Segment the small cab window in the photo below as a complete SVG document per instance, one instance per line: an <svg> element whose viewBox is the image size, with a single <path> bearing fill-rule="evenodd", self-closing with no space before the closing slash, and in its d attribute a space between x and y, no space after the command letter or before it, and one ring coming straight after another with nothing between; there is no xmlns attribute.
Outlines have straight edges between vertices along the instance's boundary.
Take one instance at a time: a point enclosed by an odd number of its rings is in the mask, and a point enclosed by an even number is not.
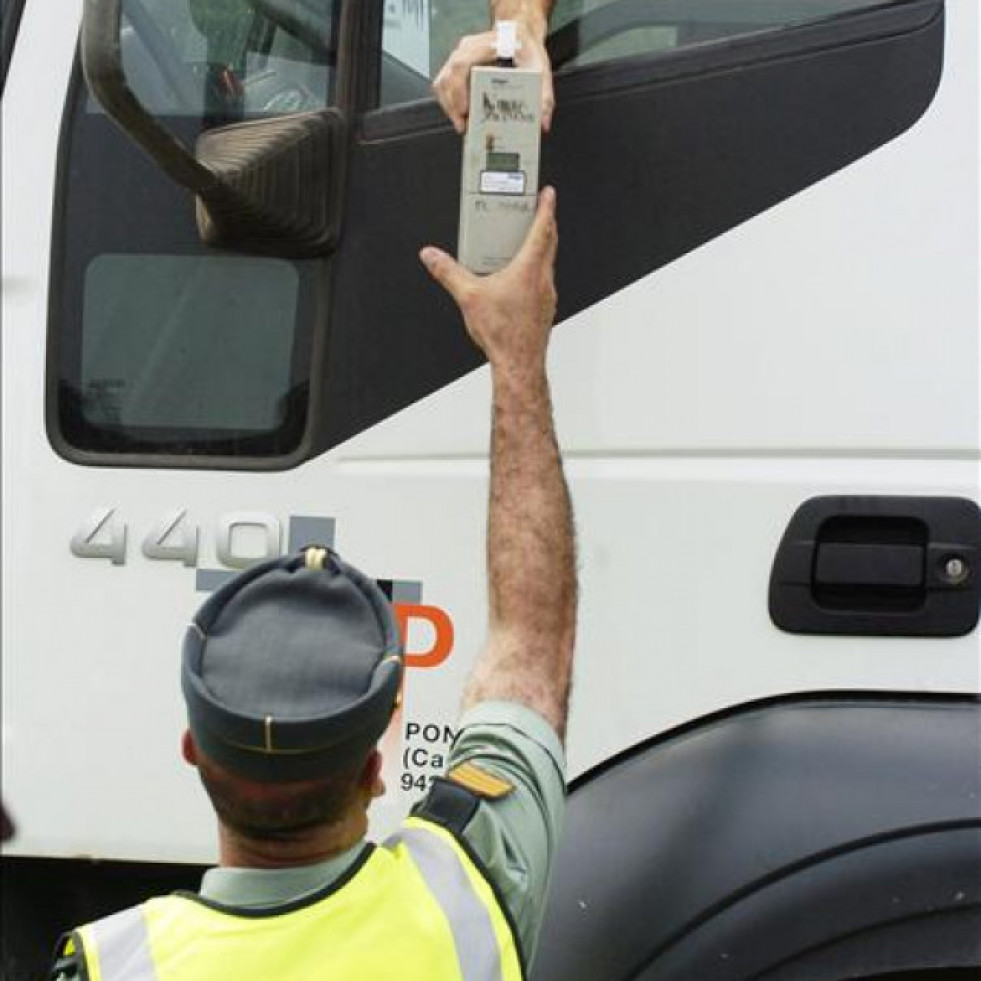
<svg viewBox="0 0 981 981"><path fill-rule="evenodd" d="M115 430L120 436L184 430L269 431L283 425L290 382L291 349L298 290L298 273L287 261L219 256L100 255L87 266L84 289L80 421L85 428Z"/></svg>

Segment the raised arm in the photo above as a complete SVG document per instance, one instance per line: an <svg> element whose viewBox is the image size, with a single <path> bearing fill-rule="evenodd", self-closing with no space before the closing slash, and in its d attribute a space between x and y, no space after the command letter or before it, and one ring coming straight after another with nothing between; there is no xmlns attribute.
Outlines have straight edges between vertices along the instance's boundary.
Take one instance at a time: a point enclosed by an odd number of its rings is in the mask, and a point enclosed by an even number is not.
<svg viewBox="0 0 981 981"><path fill-rule="evenodd" d="M459 305L470 335L490 361L493 393L490 492L488 522L489 629L486 647L480 655L464 694L464 708L489 699L521 702L544 716L564 740L567 717L576 624L577 591L574 531L571 506L554 428L545 357L557 303L553 277L557 240L554 190L542 191L535 221L522 250L507 268L489 277L475 277L439 249L423 249L422 258L433 277L447 289Z"/></svg>
<svg viewBox="0 0 981 981"><path fill-rule="evenodd" d="M517 22L521 46L516 59L518 66L539 69L543 72L542 95L542 126L546 132L550 129L555 103L550 61L545 46L549 18L556 0L490 0L490 18L492 27L497 20L513 20ZM496 33L492 30L462 38L433 82L433 88L439 102L459 133L465 132L469 106L469 76L472 66L492 63L496 56L494 45Z"/></svg>

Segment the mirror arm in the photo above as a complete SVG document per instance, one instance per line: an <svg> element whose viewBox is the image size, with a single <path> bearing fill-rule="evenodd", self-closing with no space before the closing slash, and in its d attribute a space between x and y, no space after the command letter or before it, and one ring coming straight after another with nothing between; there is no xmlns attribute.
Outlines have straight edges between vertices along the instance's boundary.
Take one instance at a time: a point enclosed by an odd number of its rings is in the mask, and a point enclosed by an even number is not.
<svg viewBox="0 0 981 981"><path fill-rule="evenodd" d="M193 154L149 113L145 110L127 83L122 62L121 41L121 0L85 0L81 36L81 56L83 72L91 92L114 121L125 130L175 182L206 199L220 192L220 181L213 172L196 160Z"/></svg>

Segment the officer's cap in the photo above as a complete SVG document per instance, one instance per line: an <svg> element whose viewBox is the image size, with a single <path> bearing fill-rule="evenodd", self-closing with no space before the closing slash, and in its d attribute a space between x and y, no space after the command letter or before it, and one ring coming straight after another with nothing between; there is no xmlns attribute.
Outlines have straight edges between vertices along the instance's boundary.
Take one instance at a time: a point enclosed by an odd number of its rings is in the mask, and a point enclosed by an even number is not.
<svg viewBox="0 0 981 981"><path fill-rule="evenodd" d="M387 727L398 697L403 661L397 628L389 602L376 583L324 548L308 548L304 552L253 566L218 590L200 608L187 632L183 649L182 682L191 731L202 752L230 771L255 781L275 782L310 779L361 763Z"/></svg>

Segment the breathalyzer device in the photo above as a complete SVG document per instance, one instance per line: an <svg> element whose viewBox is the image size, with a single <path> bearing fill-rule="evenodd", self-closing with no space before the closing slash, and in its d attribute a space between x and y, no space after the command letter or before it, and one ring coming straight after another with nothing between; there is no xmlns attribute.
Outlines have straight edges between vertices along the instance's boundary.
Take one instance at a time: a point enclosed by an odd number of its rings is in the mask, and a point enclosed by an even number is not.
<svg viewBox="0 0 981 981"><path fill-rule="evenodd" d="M497 65L475 67L471 70L469 116L463 148L458 255L460 263L477 274L491 273L505 266L520 249L533 220L537 202L539 175L542 76L539 71L514 67L514 58L519 46L515 21L499 21L496 26Z"/></svg>

